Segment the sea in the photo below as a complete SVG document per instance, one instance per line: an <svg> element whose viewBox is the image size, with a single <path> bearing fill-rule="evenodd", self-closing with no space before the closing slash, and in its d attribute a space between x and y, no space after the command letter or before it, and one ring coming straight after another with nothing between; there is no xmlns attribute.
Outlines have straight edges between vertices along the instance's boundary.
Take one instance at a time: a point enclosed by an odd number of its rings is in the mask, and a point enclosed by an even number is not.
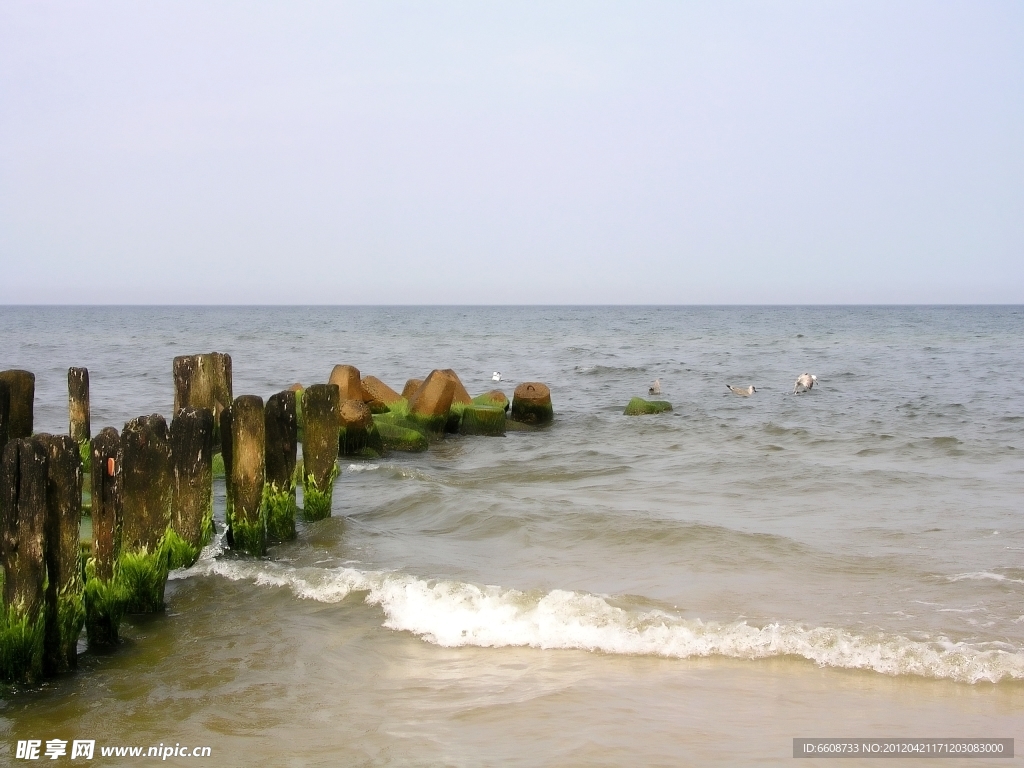
<svg viewBox="0 0 1024 768"><path fill-rule="evenodd" d="M0 692L0 762L16 765L19 740L95 740L93 765L340 766L641 766L790 765L795 738L1014 738L1024 752L1024 306L596 307L26 307L0 306L0 369L25 368L36 374L35 429L43 433L68 430L66 368L85 365L90 371L93 433L143 414L173 415L172 357L214 351L232 355L234 394L268 396L292 384L325 383L334 364L349 364L401 391L407 379L452 367L473 395L531 380L549 384L556 419L549 427L494 437L448 436L423 453L341 461L330 519L299 524L298 538L258 558L234 554L217 538L194 567L170 574L165 615L127 618L120 647L101 655L81 645L78 672L34 686ZM210 757L133 758L102 756L100 746L210 747ZM623 408L657 379L671 412L627 417ZM882 764L992 765L991 758L900 759ZM818 376L813 390L794 394L794 380L804 371ZM223 523L224 488L216 482L215 517ZM732 394L729 385L757 387L750 398ZM835 759L815 757L797 765L835 765ZM852 759L839 765L876 765L878 759Z"/></svg>

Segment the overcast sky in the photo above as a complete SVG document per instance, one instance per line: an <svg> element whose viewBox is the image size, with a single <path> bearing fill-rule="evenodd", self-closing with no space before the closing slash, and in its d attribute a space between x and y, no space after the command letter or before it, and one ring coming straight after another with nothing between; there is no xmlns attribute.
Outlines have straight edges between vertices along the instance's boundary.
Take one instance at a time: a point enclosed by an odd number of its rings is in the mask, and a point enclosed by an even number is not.
<svg viewBox="0 0 1024 768"><path fill-rule="evenodd" d="M1024 2L1004 2L552 2L67 2L0 2L0 303L528 304L533 303L1024 303Z"/></svg>

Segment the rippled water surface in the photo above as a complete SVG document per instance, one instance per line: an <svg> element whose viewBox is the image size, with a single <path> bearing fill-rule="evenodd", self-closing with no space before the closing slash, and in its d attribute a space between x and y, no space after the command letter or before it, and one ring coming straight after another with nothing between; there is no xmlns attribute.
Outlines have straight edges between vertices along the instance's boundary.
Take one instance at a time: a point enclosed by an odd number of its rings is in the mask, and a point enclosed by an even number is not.
<svg viewBox="0 0 1024 768"><path fill-rule="evenodd" d="M233 355L235 394L270 395L294 382L324 382L335 363L350 363L397 388L435 368L455 368L473 395L491 388L496 369L509 396L519 381L540 380L551 386L557 420L550 428L493 438L450 437L421 454L342 464L331 520L300 526L300 538L255 561L210 547L198 565L171 578L167 616L130 622L123 647L109 656L84 655L78 675L5 696L0 713L1 752L23 738L95 738L109 744L208 743L222 765L679 765L790 762L793 736L1024 736L1024 308L5 308L0 308L0 366L36 372L36 430L66 431L66 368L90 368L94 429L172 408L171 358L215 349ZM623 406L658 377L672 413L623 417ZM794 396L793 380L805 370L819 376L814 390ZM757 386L752 398L735 397L725 384Z"/></svg>

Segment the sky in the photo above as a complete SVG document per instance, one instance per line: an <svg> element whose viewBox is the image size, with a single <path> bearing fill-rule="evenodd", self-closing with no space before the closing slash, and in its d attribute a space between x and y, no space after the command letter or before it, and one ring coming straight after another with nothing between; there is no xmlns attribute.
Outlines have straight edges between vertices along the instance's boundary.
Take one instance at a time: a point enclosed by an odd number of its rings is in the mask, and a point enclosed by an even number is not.
<svg viewBox="0 0 1024 768"><path fill-rule="evenodd" d="M1024 303L1024 3L975 1L695 2L421 2L144 2L4 0L0 4L0 304L753 304Z"/></svg>

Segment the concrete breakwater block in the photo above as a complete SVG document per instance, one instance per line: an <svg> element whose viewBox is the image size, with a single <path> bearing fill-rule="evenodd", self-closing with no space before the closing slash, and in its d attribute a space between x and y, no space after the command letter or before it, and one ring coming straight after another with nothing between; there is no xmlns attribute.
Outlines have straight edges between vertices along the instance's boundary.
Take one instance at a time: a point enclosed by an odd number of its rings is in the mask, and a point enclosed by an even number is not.
<svg viewBox="0 0 1024 768"><path fill-rule="evenodd" d="M509 418L514 421L534 425L547 424L553 420L553 410L548 386L539 382L523 382L517 386L514 392Z"/></svg>

